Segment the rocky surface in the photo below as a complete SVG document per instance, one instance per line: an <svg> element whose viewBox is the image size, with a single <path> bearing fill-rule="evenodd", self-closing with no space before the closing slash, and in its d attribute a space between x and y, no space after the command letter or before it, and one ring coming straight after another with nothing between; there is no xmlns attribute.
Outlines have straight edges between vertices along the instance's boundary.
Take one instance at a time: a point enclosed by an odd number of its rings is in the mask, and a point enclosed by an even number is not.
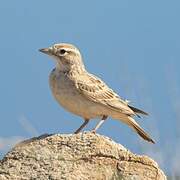
<svg viewBox="0 0 180 180"><path fill-rule="evenodd" d="M73 180L110 180L144 180L165 180L166 178L163 172L159 168L156 162L146 156L135 155L121 145L116 143L108 138L97 134L89 133L81 133L76 135L66 134L44 135L24 141L15 146L0 162L0 180L58 180L62 179Z"/></svg>

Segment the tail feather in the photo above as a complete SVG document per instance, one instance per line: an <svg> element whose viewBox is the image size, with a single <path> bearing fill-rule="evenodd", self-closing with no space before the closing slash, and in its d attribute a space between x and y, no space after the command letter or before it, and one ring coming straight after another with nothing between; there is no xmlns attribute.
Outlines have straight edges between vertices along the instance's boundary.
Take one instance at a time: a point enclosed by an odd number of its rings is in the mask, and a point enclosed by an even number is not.
<svg viewBox="0 0 180 180"><path fill-rule="evenodd" d="M139 114L148 115L148 113L141 110L132 106L128 105L128 107L136 113Z"/></svg>
<svg viewBox="0 0 180 180"><path fill-rule="evenodd" d="M154 144L155 144L154 140L152 139L151 138L137 123L132 117L128 117L128 123L127 121L128 125L130 125L143 139Z"/></svg>

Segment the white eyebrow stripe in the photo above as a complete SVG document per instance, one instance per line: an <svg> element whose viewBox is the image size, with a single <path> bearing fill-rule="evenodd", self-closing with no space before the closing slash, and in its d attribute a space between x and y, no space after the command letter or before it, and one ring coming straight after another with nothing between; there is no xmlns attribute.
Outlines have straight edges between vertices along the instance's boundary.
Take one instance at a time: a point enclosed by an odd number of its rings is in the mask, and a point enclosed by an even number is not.
<svg viewBox="0 0 180 180"><path fill-rule="evenodd" d="M57 50L60 49L64 49L66 51L70 51L75 53L76 54L81 55L78 49L75 47L69 44L55 44L54 46Z"/></svg>
<svg viewBox="0 0 180 180"><path fill-rule="evenodd" d="M74 52L76 54L80 54L79 50L74 48L69 48L65 47L63 48L62 46L62 50L63 49L66 51Z"/></svg>

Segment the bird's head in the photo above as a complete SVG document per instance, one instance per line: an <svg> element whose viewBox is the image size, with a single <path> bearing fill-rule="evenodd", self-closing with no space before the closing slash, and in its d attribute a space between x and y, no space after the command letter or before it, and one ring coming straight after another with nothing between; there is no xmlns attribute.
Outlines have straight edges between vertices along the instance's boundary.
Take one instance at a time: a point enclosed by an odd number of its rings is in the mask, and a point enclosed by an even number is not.
<svg viewBox="0 0 180 180"><path fill-rule="evenodd" d="M68 71L72 69L73 68L80 68L84 69L84 66L80 52L75 46L71 44L61 43L59 44L54 44L53 46L46 48L40 49L39 51L48 55L52 57L56 61L57 67L58 68L62 71Z"/></svg>

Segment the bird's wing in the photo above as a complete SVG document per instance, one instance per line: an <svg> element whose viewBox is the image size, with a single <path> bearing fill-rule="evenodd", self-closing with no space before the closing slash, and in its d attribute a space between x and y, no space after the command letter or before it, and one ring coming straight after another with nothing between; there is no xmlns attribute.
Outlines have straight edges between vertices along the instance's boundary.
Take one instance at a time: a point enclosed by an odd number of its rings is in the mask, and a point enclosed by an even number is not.
<svg viewBox="0 0 180 180"><path fill-rule="evenodd" d="M101 80L95 76L91 74L85 74L76 81L76 86L80 93L84 95L85 97L86 98L93 101L94 102L104 105L116 111L120 112L124 114L131 115L135 115L135 114L128 106L128 102L123 100L111 89Z"/></svg>

